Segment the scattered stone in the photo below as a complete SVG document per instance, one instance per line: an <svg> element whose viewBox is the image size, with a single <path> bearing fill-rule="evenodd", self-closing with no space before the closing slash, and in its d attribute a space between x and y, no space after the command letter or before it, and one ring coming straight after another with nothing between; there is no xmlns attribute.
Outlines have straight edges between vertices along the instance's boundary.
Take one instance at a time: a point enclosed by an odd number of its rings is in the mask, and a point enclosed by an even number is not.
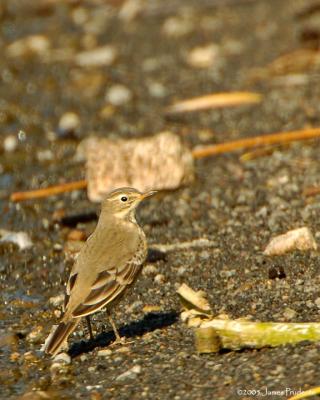
<svg viewBox="0 0 320 400"><path fill-rule="evenodd" d="M18 245L18 246L20 250L24 250L32 247L34 245L33 244L30 238L27 233L23 232L14 232L3 229L0 229L0 242L10 242L15 244Z"/></svg>
<svg viewBox="0 0 320 400"><path fill-rule="evenodd" d="M67 238L68 241L85 241L87 236L86 237L86 233L83 231L78 229L74 229L69 232Z"/></svg>
<svg viewBox="0 0 320 400"><path fill-rule="evenodd" d="M184 275L187 270L187 268L183 266L180 266L177 271L177 275L180 276Z"/></svg>
<svg viewBox="0 0 320 400"><path fill-rule="evenodd" d="M144 266L142 270L143 275L148 276L152 276L156 275L156 274L158 270L155 265L148 264Z"/></svg>
<svg viewBox="0 0 320 400"><path fill-rule="evenodd" d="M142 304L143 305L142 301L138 300L130 304L126 307L126 312L129 313L130 313L140 308L142 308Z"/></svg>
<svg viewBox="0 0 320 400"><path fill-rule="evenodd" d="M143 312L146 313L159 312L161 311L161 307L157 305L145 305L143 308Z"/></svg>
<svg viewBox="0 0 320 400"><path fill-rule="evenodd" d="M18 144L18 140L16 136L14 135L9 135L4 139L3 144L3 148L5 152L14 152L17 148Z"/></svg>
<svg viewBox="0 0 320 400"><path fill-rule="evenodd" d="M129 102L132 98L132 94L130 90L125 86L120 84L116 84L116 85L111 86L108 90L105 97L105 100L114 106L121 106Z"/></svg>
<svg viewBox="0 0 320 400"><path fill-rule="evenodd" d="M103 350L99 350L97 353L98 356L103 357L108 357L112 354L112 350L108 349L101 349Z"/></svg>
<svg viewBox="0 0 320 400"><path fill-rule="evenodd" d="M270 256L276 255L280 255L290 251L298 250L302 251L311 250L317 250L317 245L313 236L311 232L308 227L303 227L289 231L272 239L264 251L264 254Z"/></svg>
<svg viewBox="0 0 320 400"><path fill-rule="evenodd" d="M162 284L165 283L166 279L164 275L162 274L157 274L154 278L154 282L158 284Z"/></svg>
<svg viewBox="0 0 320 400"><path fill-rule="evenodd" d="M95 50L84 51L79 53L75 56L75 60L76 64L82 67L92 67L107 66L112 65L116 58L117 53L114 47L109 45L104 46L93 49Z"/></svg>
<svg viewBox="0 0 320 400"><path fill-rule="evenodd" d="M296 315L296 311L292 309L287 307L284 312L283 315L286 320L292 320Z"/></svg>
<svg viewBox="0 0 320 400"><path fill-rule="evenodd" d="M53 362L56 363L63 363L67 365L71 363L71 358L68 354L63 352L64 353L60 353L53 358Z"/></svg>
<svg viewBox="0 0 320 400"><path fill-rule="evenodd" d="M50 50L50 42L48 38L42 35L31 35L24 38L18 40L10 44L7 48L7 55L14 58L17 57L22 57L30 55L42 55Z"/></svg>
<svg viewBox="0 0 320 400"><path fill-rule="evenodd" d="M130 348L126 346L120 346L117 350L116 348L116 353L126 353L130 352Z"/></svg>
<svg viewBox="0 0 320 400"><path fill-rule="evenodd" d="M105 138L92 137L84 140L78 148L78 156L86 158L86 176L88 183L88 196L91 201L101 201L106 192L116 187L123 186L131 186L143 191L152 189L156 190L173 189L190 182L194 179L194 166L192 154L183 144L180 137L170 132L163 132L152 136L140 139L120 140L113 140Z"/></svg>
<svg viewBox="0 0 320 400"><path fill-rule="evenodd" d="M187 15L183 16L178 16L170 17L166 19L163 25L162 30L164 34L170 37L177 37L175 38L181 37L187 34L191 33L194 28L194 24L192 20Z"/></svg>
<svg viewBox="0 0 320 400"><path fill-rule="evenodd" d="M56 392L52 391L32 390L33 391L28 392L17 398L17 400L57 400L61 399L60 395Z"/></svg>
<svg viewBox="0 0 320 400"><path fill-rule="evenodd" d="M116 381L123 381L129 379L136 379L138 374L142 373L141 372L141 366L137 365L127 371L123 373L116 378Z"/></svg>
<svg viewBox="0 0 320 400"><path fill-rule="evenodd" d="M121 7L117 16L121 19L126 22L129 22L133 20L142 12L145 5L144 0L126 0Z"/></svg>
<svg viewBox="0 0 320 400"><path fill-rule="evenodd" d="M318 308L320 308L320 297L319 297L315 300L314 304L315 303Z"/></svg>
<svg viewBox="0 0 320 400"><path fill-rule="evenodd" d="M79 115L73 112L67 112L61 116L58 126L58 137L61 138L69 138L74 137L76 133L80 126L80 120Z"/></svg>
<svg viewBox="0 0 320 400"><path fill-rule="evenodd" d="M148 85L148 89L151 96L157 98L162 98L166 96L167 94L167 90L163 84L159 82L150 82Z"/></svg>
<svg viewBox="0 0 320 400"><path fill-rule="evenodd" d="M219 55L220 51L219 46L212 44L194 48L188 54L186 59L188 64L193 67L198 68L207 68L211 67L216 64L219 59Z"/></svg>
<svg viewBox="0 0 320 400"><path fill-rule="evenodd" d="M16 346L18 343L18 337L16 334L10 333L8 334L7 334L0 336L0 348L4 347L5 346Z"/></svg>
<svg viewBox="0 0 320 400"><path fill-rule="evenodd" d="M36 326L27 336L26 338L28 342L33 343L39 343L42 341L43 335L43 327L41 326Z"/></svg>
<svg viewBox="0 0 320 400"><path fill-rule="evenodd" d="M59 295L49 298L49 303L55 307L57 307L63 304L64 300L64 294L59 294Z"/></svg>
<svg viewBox="0 0 320 400"><path fill-rule="evenodd" d="M46 150L41 150L37 151L37 158L39 162L45 162L52 161L54 159L54 155L52 151L49 149L44 149Z"/></svg>

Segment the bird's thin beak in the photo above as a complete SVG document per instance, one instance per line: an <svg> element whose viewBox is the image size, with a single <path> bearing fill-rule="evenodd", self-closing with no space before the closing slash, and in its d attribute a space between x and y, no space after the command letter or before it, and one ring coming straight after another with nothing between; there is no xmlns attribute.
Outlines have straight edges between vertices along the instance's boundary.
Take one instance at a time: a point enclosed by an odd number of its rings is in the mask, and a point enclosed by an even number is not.
<svg viewBox="0 0 320 400"><path fill-rule="evenodd" d="M147 192L146 192L141 195L141 199L144 199L148 197L152 196L158 192L159 191L152 190Z"/></svg>

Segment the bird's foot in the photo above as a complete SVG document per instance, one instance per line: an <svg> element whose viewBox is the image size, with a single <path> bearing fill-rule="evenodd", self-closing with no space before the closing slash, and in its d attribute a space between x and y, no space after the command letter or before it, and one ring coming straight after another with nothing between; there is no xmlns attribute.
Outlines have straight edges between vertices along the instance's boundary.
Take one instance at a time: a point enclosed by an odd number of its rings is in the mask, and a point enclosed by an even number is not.
<svg viewBox="0 0 320 400"><path fill-rule="evenodd" d="M111 344L112 346L121 345L127 345L135 342L131 341L130 341L125 338L126 337L122 337L118 336L120 337L116 337L115 341Z"/></svg>

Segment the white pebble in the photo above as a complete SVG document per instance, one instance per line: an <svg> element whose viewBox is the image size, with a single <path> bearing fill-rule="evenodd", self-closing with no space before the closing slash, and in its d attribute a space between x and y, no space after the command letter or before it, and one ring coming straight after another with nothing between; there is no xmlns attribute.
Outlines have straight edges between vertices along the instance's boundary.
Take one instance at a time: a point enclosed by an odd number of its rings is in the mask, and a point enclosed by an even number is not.
<svg viewBox="0 0 320 400"><path fill-rule="evenodd" d="M272 239L264 251L264 254L270 256L276 255L280 255L290 251L298 250L302 251L309 250L317 250L317 244L311 232L308 227L302 227L304 228L295 229L287 232Z"/></svg>
<svg viewBox="0 0 320 400"><path fill-rule="evenodd" d="M199 47L197 47L191 50L187 56L187 61L190 66L197 68L208 68L214 65L218 59L219 55L219 49L218 45L210 44L205 46Z"/></svg>
<svg viewBox="0 0 320 400"><path fill-rule="evenodd" d="M63 114L59 122L59 129L64 132L66 132L75 131L80 125L80 119L78 115L76 113L72 112L68 112L64 114Z"/></svg>
<svg viewBox="0 0 320 400"><path fill-rule="evenodd" d="M131 100L132 96L131 92L126 86L119 84L117 84L110 87L107 92L105 98L108 102L115 106L119 106L123 105Z"/></svg>
<svg viewBox="0 0 320 400"><path fill-rule="evenodd" d="M27 233L23 232L13 232L2 229L0 229L0 238L1 236L0 242L11 242L17 244L20 250L22 250L27 249L33 246L33 244L30 238Z"/></svg>
<svg viewBox="0 0 320 400"><path fill-rule="evenodd" d="M141 366L137 365L127 371L123 373L116 378L116 381L122 381L128 379L136 379L137 375L141 373Z"/></svg>
<svg viewBox="0 0 320 400"><path fill-rule="evenodd" d="M112 350L108 349L101 349L103 350L99 350L97 353L98 356L103 357L107 357L111 355L112 354Z"/></svg>
<svg viewBox="0 0 320 400"><path fill-rule="evenodd" d="M114 61L116 57L116 52L115 48L109 45L104 46L96 48L92 50L81 52L76 55L75 60L76 64L83 67L93 67L111 65Z"/></svg>
<svg viewBox="0 0 320 400"><path fill-rule="evenodd" d="M55 364L56 363L58 362L62 363L69 364L71 363L71 357L66 353L61 353L57 355L56 355L53 360Z"/></svg>
<svg viewBox="0 0 320 400"><path fill-rule="evenodd" d="M154 278L154 282L160 284L164 283L166 280L164 275L162 274L157 274Z"/></svg>
<svg viewBox="0 0 320 400"><path fill-rule="evenodd" d="M10 135L6 137L3 142L3 147L5 152L14 152L16 149L18 145L18 141L15 135Z"/></svg>

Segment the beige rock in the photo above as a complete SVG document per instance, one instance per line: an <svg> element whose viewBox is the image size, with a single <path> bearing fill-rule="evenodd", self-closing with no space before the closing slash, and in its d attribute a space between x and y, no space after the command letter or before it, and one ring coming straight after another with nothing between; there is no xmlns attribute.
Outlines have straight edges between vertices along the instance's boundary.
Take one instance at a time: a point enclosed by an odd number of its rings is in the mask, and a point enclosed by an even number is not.
<svg viewBox="0 0 320 400"><path fill-rule="evenodd" d="M86 176L88 183L88 196L91 201L101 201L105 193L115 188L127 186L134 187L142 191L151 190L168 190L177 188L192 181L194 177L194 166L192 154L182 143L179 137L170 132L163 132L148 138L125 140L114 140L103 138L92 137L83 141L78 150L78 155L84 156L87 162L86 167Z"/></svg>
<svg viewBox="0 0 320 400"><path fill-rule="evenodd" d="M271 240L264 251L264 254L271 256L276 255L280 255L292 251L298 250L302 251L311 250L317 250L317 244L310 230L306 227L302 227L297 229L291 230L284 234L276 237Z"/></svg>

